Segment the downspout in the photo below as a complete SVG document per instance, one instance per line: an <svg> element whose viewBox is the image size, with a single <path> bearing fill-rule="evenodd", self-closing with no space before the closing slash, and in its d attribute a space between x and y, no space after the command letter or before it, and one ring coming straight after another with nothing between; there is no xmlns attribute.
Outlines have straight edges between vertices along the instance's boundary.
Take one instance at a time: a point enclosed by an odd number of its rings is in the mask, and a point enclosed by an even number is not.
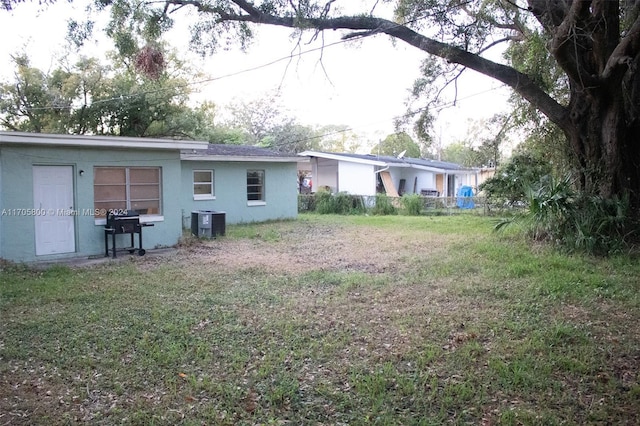
<svg viewBox="0 0 640 426"><path fill-rule="evenodd" d="M378 173L388 170L390 167L388 164L385 168L375 171L374 174L377 173Z"/></svg>

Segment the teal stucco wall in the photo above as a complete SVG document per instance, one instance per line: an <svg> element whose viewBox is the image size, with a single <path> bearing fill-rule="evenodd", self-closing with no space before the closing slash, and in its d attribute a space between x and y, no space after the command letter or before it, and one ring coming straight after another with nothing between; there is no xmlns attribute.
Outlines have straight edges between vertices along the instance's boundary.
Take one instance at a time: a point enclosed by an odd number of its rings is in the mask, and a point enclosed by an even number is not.
<svg viewBox="0 0 640 426"><path fill-rule="evenodd" d="M249 223L280 219L291 219L297 217L297 165L293 162L228 162L206 161L182 161L182 188L181 201L183 221L183 226L189 230L191 223L191 211L204 210L224 211L227 224ZM194 200L193 191L193 170L214 170L214 180L215 200ZM247 170L265 170L265 205L248 205L247 198Z"/></svg>
<svg viewBox="0 0 640 426"><path fill-rule="evenodd" d="M146 166L161 167L162 179L162 220L153 222L155 227L143 228L143 247L147 249L170 246L177 243L182 233L181 208L179 202L182 190L179 150L160 150L53 147L25 145L2 145L0 149L0 209L4 211L34 208L33 183L33 166L43 165L72 166L74 179L73 190L75 217L75 252L55 255L35 256L35 221L32 215L3 215L0 219L0 257L11 261L24 262L82 256L104 255L104 225L97 223L93 215L84 215L80 212L94 207L93 170L94 166ZM119 235L120 247L129 246L123 242L129 235Z"/></svg>

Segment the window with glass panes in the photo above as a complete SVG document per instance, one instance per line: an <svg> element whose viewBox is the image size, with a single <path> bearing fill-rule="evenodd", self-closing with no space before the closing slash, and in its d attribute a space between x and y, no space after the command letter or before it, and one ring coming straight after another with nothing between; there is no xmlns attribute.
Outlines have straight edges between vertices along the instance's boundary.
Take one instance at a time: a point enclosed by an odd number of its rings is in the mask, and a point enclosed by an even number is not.
<svg viewBox="0 0 640 426"><path fill-rule="evenodd" d="M193 191L194 199L210 199L215 196L214 187L214 170L193 170Z"/></svg>
<svg viewBox="0 0 640 426"><path fill-rule="evenodd" d="M264 186L264 178L265 174L264 170L247 170L247 201L265 201Z"/></svg>
<svg viewBox="0 0 640 426"><path fill-rule="evenodd" d="M96 217L106 217L107 210L125 210L140 214L161 215L161 168L157 167L94 167L94 206L96 210Z"/></svg>

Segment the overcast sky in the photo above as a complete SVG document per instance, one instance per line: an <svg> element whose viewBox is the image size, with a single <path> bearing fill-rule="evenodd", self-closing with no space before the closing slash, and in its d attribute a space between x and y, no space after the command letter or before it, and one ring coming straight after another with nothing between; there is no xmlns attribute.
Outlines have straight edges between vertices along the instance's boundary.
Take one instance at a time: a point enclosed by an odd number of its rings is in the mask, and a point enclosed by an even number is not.
<svg viewBox="0 0 640 426"><path fill-rule="evenodd" d="M310 125L335 124L349 125L355 132L371 140L372 145L393 131L394 118L406 114L408 91L418 74L418 67L425 54L401 42L393 43L387 36L376 36L357 42L330 44L339 41L340 32L328 32L324 38L325 48L300 55L298 53L320 48L321 43L303 44L296 51L295 43L289 39L290 30L264 27L259 29L254 43L245 54L236 49L218 53L197 65L213 80L204 85L197 99L206 99L220 105L236 100L249 100L275 93L279 94L283 106L298 118L301 123ZM21 4L12 12L0 12L0 77L5 81L13 71L8 55L26 49L34 65L44 69L53 68L62 50L67 20L71 15L79 18L84 15L84 2L77 0L72 3L61 2L43 9L35 4ZM466 72L458 87L458 101L456 106L442 111L435 130L444 144L463 138L469 121L488 117L505 109L507 92L499 83L471 71ZM182 53L188 50L188 35L175 34L172 42ZM89 53L93 55L109 50L111 46L104 42Z"/></svg>

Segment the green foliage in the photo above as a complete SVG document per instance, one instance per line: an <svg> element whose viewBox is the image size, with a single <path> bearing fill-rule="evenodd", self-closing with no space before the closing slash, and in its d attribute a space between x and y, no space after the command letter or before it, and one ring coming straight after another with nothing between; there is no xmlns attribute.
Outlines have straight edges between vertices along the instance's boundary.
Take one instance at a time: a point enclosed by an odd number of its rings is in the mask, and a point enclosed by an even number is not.
<svg viewBox="0 0 640 426"><path fill-rule="evenodd" d="M397 156L403 152L405 157L417 158L421 158L420 148L406 132L399 132L387 136L387 137L372 149L372 154L376 154L390 156Z"/></svg>
<svg viewBox="0 0 640 426"><path fill-rule="evenodd" d="M320 139L318 130L310 126L300 124L280 105L276 96L268 96L247 102L240 102L230 105L231 119L224 123L226 127L241 136L241 140L243 144L260 146L280 152L294 154L317 147Z"/></svg>
<svg viewBox="0 0 640 426"><path fill-rule="evenodd" d="M464 141L459 142L450 143L441 150L440 155L440 160L462 165L468 167L474 165L475 161L475 155L473 147Z"/></svg>
<svg viewBox="0 0 640 426"><path fill-rule="evenodd" d="M269 130L269 134L261 140L259 145L273 150L279 152L294 154L313 148L313 146L317 141L317 132L313 127L300 124L293 122L286 122L275 126Z"/></svg>
<svg viewBox="0 0 640 426"><path fill-rule="evenodd" d="M405 194L400 198L400 202L403 208L402 212L407 215L418 216L422 214L423 207L424 201L423 197L418 194Z"/></svg>
<svg viewBox="0 0 640 426"><path fill-rule="evenodd" d="M576 251L596 255L610 255L631 247L638 238L638 224L633 217L628 198L620 199L616 198L608 199L596 196L588 196L575 190L570 178L556 179L548 175L541 178L539 182L526 188L527 209L525 213L497 223L496 230L512 223L519 223L530 237L536 240L548 241L560 248L572 252Z"/></svg>
<svg viewBox="0 0 640 426"><path fill-rule="evenodd" d="M530 154L525 153L513 156L507 163L503 163L497 170L495 175L484 182L479 186L479 191L484 191L490 203L499 206L513 205L519 203L524 203L526 200L526 188L530 187L539 181L544 176L550 174L551 170L549 163Z"/></svg>
<svg viewBox="0 0 640 426"><path fill-rule="evenodd" d="M615 197L608 199L596 196L582 196L574 204L570 220L567 224L569 231L563 235L563 245L571 250L583 251L596 254L610 254L617 253L628 248L638 240L640 225L633 216L628 198L619 198Z"/></svg>
<svg viewBox="0 0 640 426"><path fill-rule="evenodd" d="M72 126L73 118L73 110L72 105L79 93L77 84L70 84L72 79L68 72L58 69L49 74L31 66L29 58L24 54L13 57L15 68L15 82L1 82L0 87L0 125L10 130L59 133Z"/></svg>
<svg viewBox="0 0 640 426"><path fill-rule="evenodd" d="M540 113L536 107L521 97L514 94L509 101L513 109L512 116L519 133L524 135L524 141L520 144L519 149L545 161L551 168L555 174L561 175L572 169L576 169L575 158L567 143L566 135L553 123L546 117ZM521 42L510 44L505 54L514 67L529 76L544 90L564 105L569 101L569 86L563 71L547 48L548 38L545 34L529 29Z"/></svg>
<svg viewBox="0 0 640 426"><path fill-rule="evenodd" d="M319 128L315 139L318 141L317 146L315 142L312 143L312 148L328 152L355 153L362 147L362 142L359 135L352 131L349 126L343 125L324 125Z"/></svg>
<svg viewBox="0 0 640 426"><path fill-rule="evenodd" d="M392 215L397 214L397 209L392 202L392 198L383 193L377 193L375 197L375 206L371 210L372 215Z"/></svg>
<svg viewBox="0 0 640 426"><path fill-rule="evenodd" d="M522 42L509 45L506 54L511 62L517 69L531 77L543 90L552 92L557 90L556 95L562 94L567 95L566 88L563 84L559 84L563 74L561 69L548 50L547 45L549 41L545 35L537 31L527 30L527 38L523 38Z"/></svg>
<svg viewBox="0 0 640 426"><path fill-rule="evenodd" d="M317 194L307 194L299 193L298 196L298 212L312 212L316 211L316 204Z"/></svg>
<svg viewBox="0 0 640 426"><path fill-rule="evenodd" d="M338 214L342 215L353 214L360 214L366 211L362 197L340 192L336 194L332 194L328 191L320 190L315 195L315 211L320 214Z"/></svg>
<svg viewBox="0 0 640 426"><path fill-rule="evenodd" d="M327 190L320 188L315 194L315 212L322 214L333 213L333 198L331 192Z"/></svg>
<svg viewBox="0 0 640 426"><path fill-rule="evenodd" d="M525 186L525 194L528 207L527 218L529 223L528 227L528 231L535 240L554 240L561 236L562 230L565 226L572 212L572 203L576 195L572 185L571 179L567 176L561 179L557 179L550 175L546 175L541 178L539 182Z"/></svg>
<svg viewBox="0 0 640 426"><path fill-rule="evenodd" d="M495 167L501 164L501 148L509 132L514 126L514 121L511 115L507 116L502 114L497 114L489 119L474 121L473 125L469 126L464 140L448 145L442 149L440 154L442 159L468 167L487 167L491 166Z"/></svg>
<svg viewBox="0 0 640 426"><path fill-rule="evenodd" d="M0 84L0 125L6 129L20 131L72 134L87 134L150 137L168 137L198 139L216 142L224 138L219 130L214 128L215 106L209 102L193 108L188 105L189 92L186 78L191 71L184 67L174 56L170 56L169 66L172 74L163 74L154 79L141 77L125 64L121 57L111 56L112 65L101 65L95 58L80 58L75 64L58 67L47 73L31 66L27 55L14 56L16 71L14 81Z"/></svg>

